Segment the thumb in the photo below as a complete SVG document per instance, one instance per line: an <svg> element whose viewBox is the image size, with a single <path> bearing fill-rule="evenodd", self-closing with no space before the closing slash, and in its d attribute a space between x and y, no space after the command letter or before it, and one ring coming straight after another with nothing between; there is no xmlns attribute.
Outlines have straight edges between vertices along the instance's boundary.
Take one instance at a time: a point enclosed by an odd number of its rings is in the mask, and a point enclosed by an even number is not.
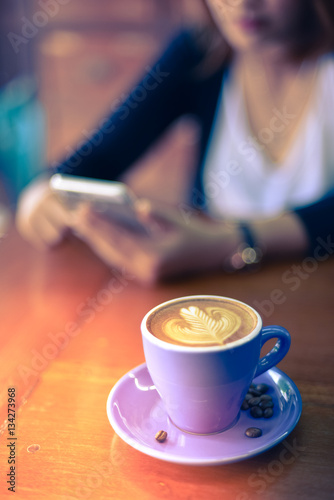
<svg viewBox="0 0 334 500"><path fill-rule="evenodd" d="M176 226L184 226L187 221L183 215L182 209L177 206L161 203L155 202L145 199L140 199L136 204L136 212L140 218L146 219L149 223L153 221L157 224L162 228L172 228Z"/></svg>
<svg viewBox="0 0 334 500"><path fill-rule="evenodd" d="M152 234L160 232L165 229L165 223L164 212L162 208L157 208L155 203L150 200L146 198L138 198L134 203L134 209L136 217L140 223L144 225L148 229L148 234Z"/></svg>

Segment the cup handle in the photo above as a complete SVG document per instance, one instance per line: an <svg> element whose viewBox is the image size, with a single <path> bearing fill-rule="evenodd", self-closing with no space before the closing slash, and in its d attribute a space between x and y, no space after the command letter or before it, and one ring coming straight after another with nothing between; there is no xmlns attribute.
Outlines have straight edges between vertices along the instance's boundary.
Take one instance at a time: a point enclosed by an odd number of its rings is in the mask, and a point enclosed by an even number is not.
<svg viewBox="0 0 334 500"><path fill-rule="evenodd" d="M274 338L278 339L275 345L268 354L267 354L259 360L254 377L254 378L260 375L280 362L288 352L291 342L291 338L289 332L284 328L280 326L274 325L263 327L261 335L261 348L269 339Z"/></svg>

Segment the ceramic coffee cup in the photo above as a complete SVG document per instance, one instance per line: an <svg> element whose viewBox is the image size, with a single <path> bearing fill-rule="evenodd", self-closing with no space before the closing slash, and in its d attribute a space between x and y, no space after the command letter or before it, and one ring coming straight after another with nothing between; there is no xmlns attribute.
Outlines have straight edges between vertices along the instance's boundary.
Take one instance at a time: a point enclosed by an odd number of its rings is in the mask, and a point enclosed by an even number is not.
<svg viewBox="0 0 334 500"><path fill-rule="evenodd" d="M209 434L224 431L232 426L237 422L242 402L252 380L280 362L289 350L291 340L288 331L280 326L262 326L262 320L258 312L248 305L235 299L211 295L199 295L177 298L163 303L150 310L143 319L141 326L143 345L147 367L154 384L165 405L169 417L174 424L183 431L199 434ZM278 340L269 353L260 359L261 346L271 338Z"/></svg>

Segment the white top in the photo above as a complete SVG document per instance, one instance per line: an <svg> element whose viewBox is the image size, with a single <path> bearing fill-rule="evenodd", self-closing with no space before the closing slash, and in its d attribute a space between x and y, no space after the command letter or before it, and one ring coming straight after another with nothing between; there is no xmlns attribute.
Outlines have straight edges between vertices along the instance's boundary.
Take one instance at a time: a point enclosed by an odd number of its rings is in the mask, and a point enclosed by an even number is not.
<svg viewBox="0 0 334 500"><path fill-rule="evenodd" d="M206 160L203 176L204 189L207 199L209 212L216 217L247 219L274 217L286 210L309 204L317 200L334 188L334 57L330 55L321 58L312 97L304 120L287 155L281 163L271 162L265 151L260 149L260 143L272 140L274 134L282 133L285 127L293 118L288 109L273 108L273 115L268 128L260 130L260 142L255 142L247 120L242 91L233 77L233 71L229 71L224 80Z"/></svg>

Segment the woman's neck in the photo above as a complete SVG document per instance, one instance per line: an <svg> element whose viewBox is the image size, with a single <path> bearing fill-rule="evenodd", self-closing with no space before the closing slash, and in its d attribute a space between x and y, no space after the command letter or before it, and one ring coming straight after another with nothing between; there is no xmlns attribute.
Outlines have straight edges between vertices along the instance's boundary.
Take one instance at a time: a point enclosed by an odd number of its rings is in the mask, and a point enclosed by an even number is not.
<svg viewBox="0 0 334 500"><path fill-rule="evenodd" d="M285 112L294 117L284 131L274 134L271 141L261 145L272 160L278 163L285 157L298 130L301 123L305 117L305 111L311 95L317 71L317 64L311 60L298 60L287 57L281 52L254 51L239 55L235 61L235 74L242 89L250 129L255 137L260 137L263 130L267 129L273 118L273 110Z"/></svg>
<svg viewBox="0 0 334 500"><path fill-rule="evenodd" d="M273 95L281 92L286 93L286 87L289 87L296 79L296 77L302 73L308 74L308 67L313 72L318 57L297 57L293 55L291 51L283 47L272 46L256 50L252 50L239 54L235 59L237 67L241 68L242 73L249 74L249 83L253 82L262 74L262 79L268 87ZM250 78L253 73L254 79Z"/></svg>

